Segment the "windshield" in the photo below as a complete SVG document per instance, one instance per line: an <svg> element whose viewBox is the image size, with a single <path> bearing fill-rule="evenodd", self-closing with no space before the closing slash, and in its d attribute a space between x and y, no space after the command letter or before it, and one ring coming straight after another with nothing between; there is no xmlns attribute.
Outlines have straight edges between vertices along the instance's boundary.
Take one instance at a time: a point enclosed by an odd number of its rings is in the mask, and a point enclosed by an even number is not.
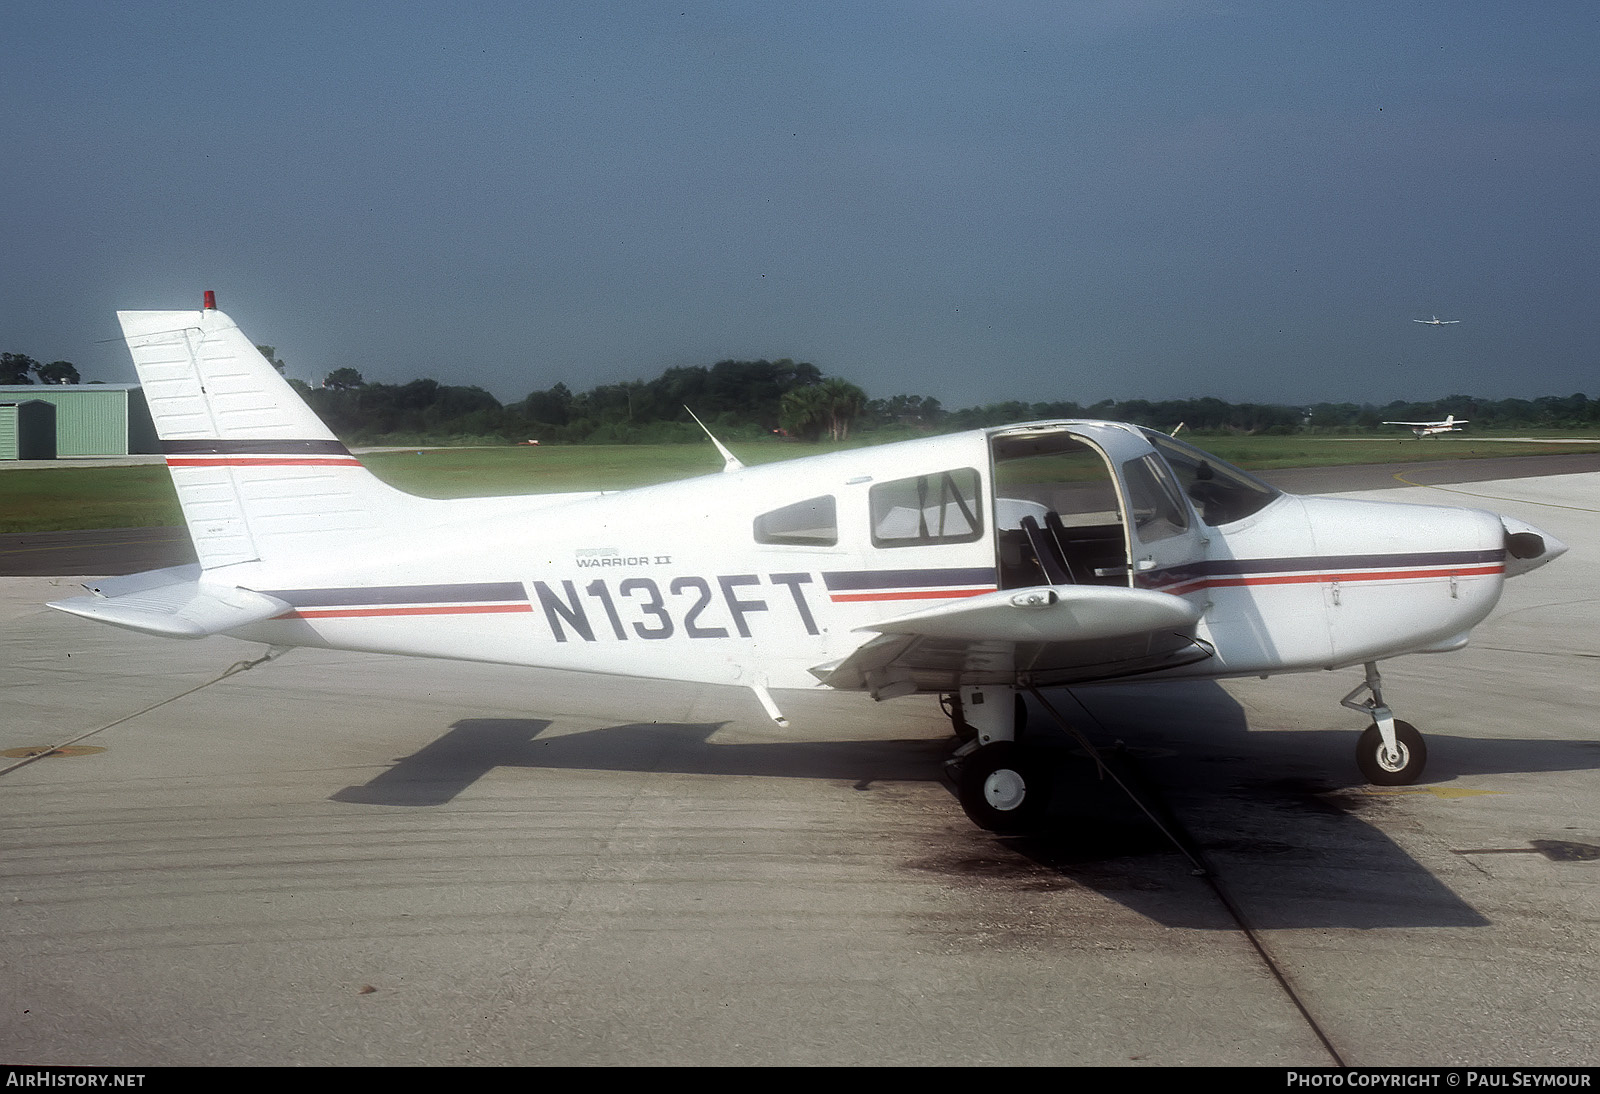
<svg viewBox="0 0 1600 1094"><path fill-rule="evenodd" d="M1153 430L1145 430L1146 437L1164 457L1206 525L1218 526L1240 520L1257 512L1280 495L1277 489L1206 452Z"/></svg>

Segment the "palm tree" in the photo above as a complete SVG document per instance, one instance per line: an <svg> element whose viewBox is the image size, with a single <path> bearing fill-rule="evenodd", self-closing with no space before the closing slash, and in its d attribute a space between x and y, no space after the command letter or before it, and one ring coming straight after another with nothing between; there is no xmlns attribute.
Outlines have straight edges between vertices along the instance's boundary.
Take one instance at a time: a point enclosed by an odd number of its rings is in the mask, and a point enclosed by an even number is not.
<svg viewBox="0 0 1600 1094"><path fill-rule="evenodd" d="M821 384L814 384L795 388L785 393L780 399L780 425L790 435L815 440L823 427L829 422L829 399Z"/></svg>
<svg viewBox="0 0 1600 1094"><path fill-rule="evenodd" d="M822 401L826 409L830 438L835 441L844 441L847 437L851 423L859 414L866 401L865 393L858 387L841 378L831 376L816 387L823 393Z"/></svg>

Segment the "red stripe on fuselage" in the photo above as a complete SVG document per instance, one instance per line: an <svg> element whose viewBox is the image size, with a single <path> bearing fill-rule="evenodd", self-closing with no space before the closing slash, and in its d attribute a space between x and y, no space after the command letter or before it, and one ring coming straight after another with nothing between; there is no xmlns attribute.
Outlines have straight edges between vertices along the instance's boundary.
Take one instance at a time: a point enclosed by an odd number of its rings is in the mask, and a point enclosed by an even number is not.
<svg viewBox="0 0 1600 1094"><path fill-rule="evenodd" d="M1485 566L1424 569L1290 574L1246 577L1223 577L1207 578L1166 586L1152 587L1157 591L1180 595L1204 589L1251 586L1354 581L1423 579L1459 576L1483 576L1504 573L1504 564L1492 564Z"/></svg>

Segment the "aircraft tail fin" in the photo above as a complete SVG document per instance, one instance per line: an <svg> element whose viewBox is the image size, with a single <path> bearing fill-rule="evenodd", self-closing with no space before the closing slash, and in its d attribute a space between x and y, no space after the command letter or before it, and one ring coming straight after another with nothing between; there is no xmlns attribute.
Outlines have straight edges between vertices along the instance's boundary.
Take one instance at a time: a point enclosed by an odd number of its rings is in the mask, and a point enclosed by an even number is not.
<svg viewBox="0 0 1600 1094"><path fill-rule="evenodd" d="M206 570L261 559L279 558L344 546L357 537L393 526L409 497L374 478L318 418L227 315L213 308L209 292L204 311L118 312L200 564Z"/></svg>

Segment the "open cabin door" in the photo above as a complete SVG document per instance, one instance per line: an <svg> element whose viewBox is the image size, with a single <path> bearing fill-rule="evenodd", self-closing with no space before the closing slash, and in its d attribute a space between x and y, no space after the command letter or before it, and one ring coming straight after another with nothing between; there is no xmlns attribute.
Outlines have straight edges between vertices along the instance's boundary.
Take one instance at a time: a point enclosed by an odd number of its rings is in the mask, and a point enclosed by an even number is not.
<svg viewBox="0 0 1600 1094"><path fill-rule="evenodd" d="M916 691L951 691L991 685L1016 687L1022 681L1041 686L1117 679L1185 666L1213 655L1194 635L1204 607L1192 599L1157 590L1199 557L1203 548L1199 522L1169 467L1142 432L1111 424L1074 422L1023 426L989 434L997 590L969 592L860 626L858 630L879 632L845 657L809 670L830 687L867 689L879 699ZM976 472L970 469L873 485L885 508L874 526L874 545L915 544L918 550L989 549L981 524ZM934 556L907 552L905 557L930 565Z"/></svg>
<svg viewBox="0 0 1600 1094"><path fill-rule="evenodd" d="M1170 469L1140 432L1103 422L1028 427L992 436L997 566L1001 589L1048 585L1160 586L1163 576L1203 557L1204 542L1199 523Z"/></svg>

